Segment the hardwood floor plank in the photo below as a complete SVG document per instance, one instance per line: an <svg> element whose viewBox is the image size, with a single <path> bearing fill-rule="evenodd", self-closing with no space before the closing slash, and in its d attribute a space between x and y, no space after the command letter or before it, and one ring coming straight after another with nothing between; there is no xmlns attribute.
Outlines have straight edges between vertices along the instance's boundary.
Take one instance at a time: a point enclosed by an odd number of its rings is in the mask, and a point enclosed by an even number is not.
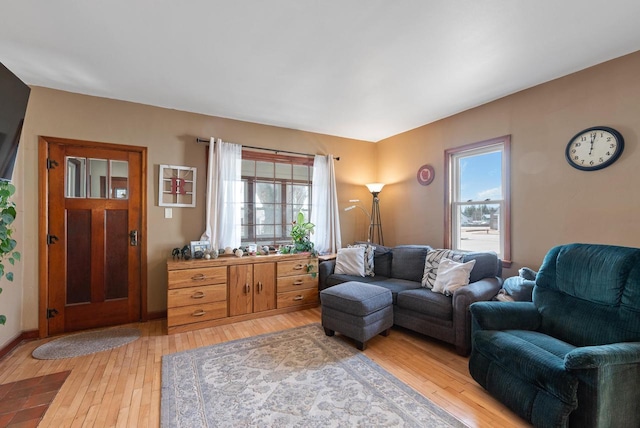
<svg viewBox="0 0 640 428"><path fill-rule="evenodd" d="M171 335L166 335L166 319L131 325L141 328L142 337L136 341L119 348L81 357L47 361L31 358L31 351L48 340L25 342L0 360L0 384L70 370L71 373L41 421L39 427L158 427L160 423L161 379L162 355L286 329L307 324L320 322L320 308L301 311ZM402 328L393 328L389 337L378 336L369 341L365 354L392 374L471 427L526 427L531 426L486 393L468 374L468 358L460 356L448 345ZM352 340L337 334L333 339L343 341L350 346L354 346Z"/></svg>

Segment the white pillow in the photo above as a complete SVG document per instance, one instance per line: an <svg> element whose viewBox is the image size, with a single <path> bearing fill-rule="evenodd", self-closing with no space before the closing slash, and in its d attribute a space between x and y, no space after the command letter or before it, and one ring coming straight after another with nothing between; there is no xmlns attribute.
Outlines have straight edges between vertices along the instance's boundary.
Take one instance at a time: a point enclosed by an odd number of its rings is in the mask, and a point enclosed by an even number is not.
<svg viewBox="0 0 640 428"><path fill-rule="evenodd" d="M335 268L334 272L337 274L355 275L363 277L365 276L364 254L366 248L362 247L354 247L350 248L346 248L338 249Z"/></svg>
<svg viewBox="0 0 640 428"><path fill-rule="evenodd" d="M439 263L434 285L431 291L439 292L448 296L452 295L457 289L469 284L470 274L475 264L476 260L472 260L465 263L461 263L445 258L443 258Z"/></svg>
<svg viewBox="0 0 640 428"><path fill-rule="evenodd" d="M446 249L432 249L427 252L425 260L424 271L421 285L422 287L431 289L434 285L440 261L446 258L452 260L461 262L463 258L463 254L457 251Z"/></svg>

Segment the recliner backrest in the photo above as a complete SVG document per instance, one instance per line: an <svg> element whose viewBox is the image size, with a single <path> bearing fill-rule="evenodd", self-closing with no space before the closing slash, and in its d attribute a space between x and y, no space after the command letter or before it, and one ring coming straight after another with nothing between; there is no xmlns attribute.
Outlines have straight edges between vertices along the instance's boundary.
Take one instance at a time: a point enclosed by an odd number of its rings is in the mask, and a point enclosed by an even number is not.
<svg viewBox="0 0 640 428"><path fill-rule="evenodd" d="M555 247L548 252L538 273L533 293L533 300L542 316L541 331L576 346L597 345L628 341L640 341L640 249L596 244L569 244Z"/></svg>

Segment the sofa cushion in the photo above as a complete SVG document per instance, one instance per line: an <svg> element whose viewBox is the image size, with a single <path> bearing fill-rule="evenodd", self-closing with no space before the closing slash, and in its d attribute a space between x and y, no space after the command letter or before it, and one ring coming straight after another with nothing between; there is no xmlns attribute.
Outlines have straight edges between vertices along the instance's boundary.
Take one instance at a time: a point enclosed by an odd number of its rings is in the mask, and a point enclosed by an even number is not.
<svg viewBox="0 0 640 428"><path fill-rule="evenodd" d="M418 282L392 278L374 277L375 280L369 283L380 286L388 289L392 292L393 304L397 304L397 298L398 294L407 290L411 290L421 288Z"/></svg>
<svg viewBox="0 0 640 428"><path fill-rule="evenodd" d="M391 266L393 254L391 248L379 245L376 245L374 252L374 272L376 276L391 277Z"/></svg>
<svg viewBox="0 0 640 428"><path fill-rule="evenodd" d="M422 278L426 256L431 247L420 245L403 245L397 246L392 249L393 256L391 262L391 273L390 277L412 281L420 282Z"/></svg>
<svg viewBox="0 0 640 428"><path fill-rule="evenodd" d="M459 288L469 284L469 279L470 273L476 262L476 260L471 260L465 263L454 261L446 258L440 261L435 282L432 291L451 296Z"/></svg>
<svg viewBox="0 0 640 428"><path fill-rule="evenodd" d="M396 301L398 308L406 309L421 313L427 314L435 318L446 320L452 320L453 312L452 298L439 293L433 292L431 290L420 287L412 290L406 290L398 294Z"/></svg>
<svg viewBox="0 0 640 428"><path fill-rule="evenodd" d="M383 281L387 279L386 277L377 276L371 277L367 276L363 277L351 275L341 274L337 274L333 273L326 278L325 283L325 288L331 287L345 282L352 281L356 281L366 283L371 283L379 281Z"/></svg>
<svg viewBox="0 0 640 428"><path fill-rule="evenodd" d="M458 262L462 261L463 257L462 253L447 249L432 249L427 252L423 265L423 270L421 280L422 286L429 289L433 288L437 274L440 261L445 258Z"/></svg>
<svg viewBox="0 0 640 428"><path fill-rule="evenodd" d="M472 260L476 260L475 266L471 272L469 282L472 283L488 277L499 277L502 275L501 262L498 258L496 253L492 252L471 252L467 253L463 253L462 262L468 262Z"/></svg>

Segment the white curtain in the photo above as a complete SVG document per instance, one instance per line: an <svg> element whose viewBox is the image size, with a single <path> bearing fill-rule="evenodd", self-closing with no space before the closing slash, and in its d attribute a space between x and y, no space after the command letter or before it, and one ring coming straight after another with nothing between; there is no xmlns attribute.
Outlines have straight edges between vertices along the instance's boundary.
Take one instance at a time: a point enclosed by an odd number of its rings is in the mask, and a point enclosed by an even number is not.
<svg viewBox="0 0 640 428"><path fill-rule="evenodd" d="M316 155L314 159L312 190L312 200L311 217L310 221L315 225L313 240L316 250L320 253L335 253L341 246L341 240L338 201L336 187L336 182L333 156L330 154L326 156Z"/></svg>
<svg viewBox="0 0 640 428"><path fill-rule="evenodd" d="M212 137L209 148L207 179L206 229L202 235L201 240L210 242L211 248L216 249L228 247L237 248L241 243L241 205L243 197L241 178L242 154L242 145L224 142L219 138L216 143Z"/></svg>

